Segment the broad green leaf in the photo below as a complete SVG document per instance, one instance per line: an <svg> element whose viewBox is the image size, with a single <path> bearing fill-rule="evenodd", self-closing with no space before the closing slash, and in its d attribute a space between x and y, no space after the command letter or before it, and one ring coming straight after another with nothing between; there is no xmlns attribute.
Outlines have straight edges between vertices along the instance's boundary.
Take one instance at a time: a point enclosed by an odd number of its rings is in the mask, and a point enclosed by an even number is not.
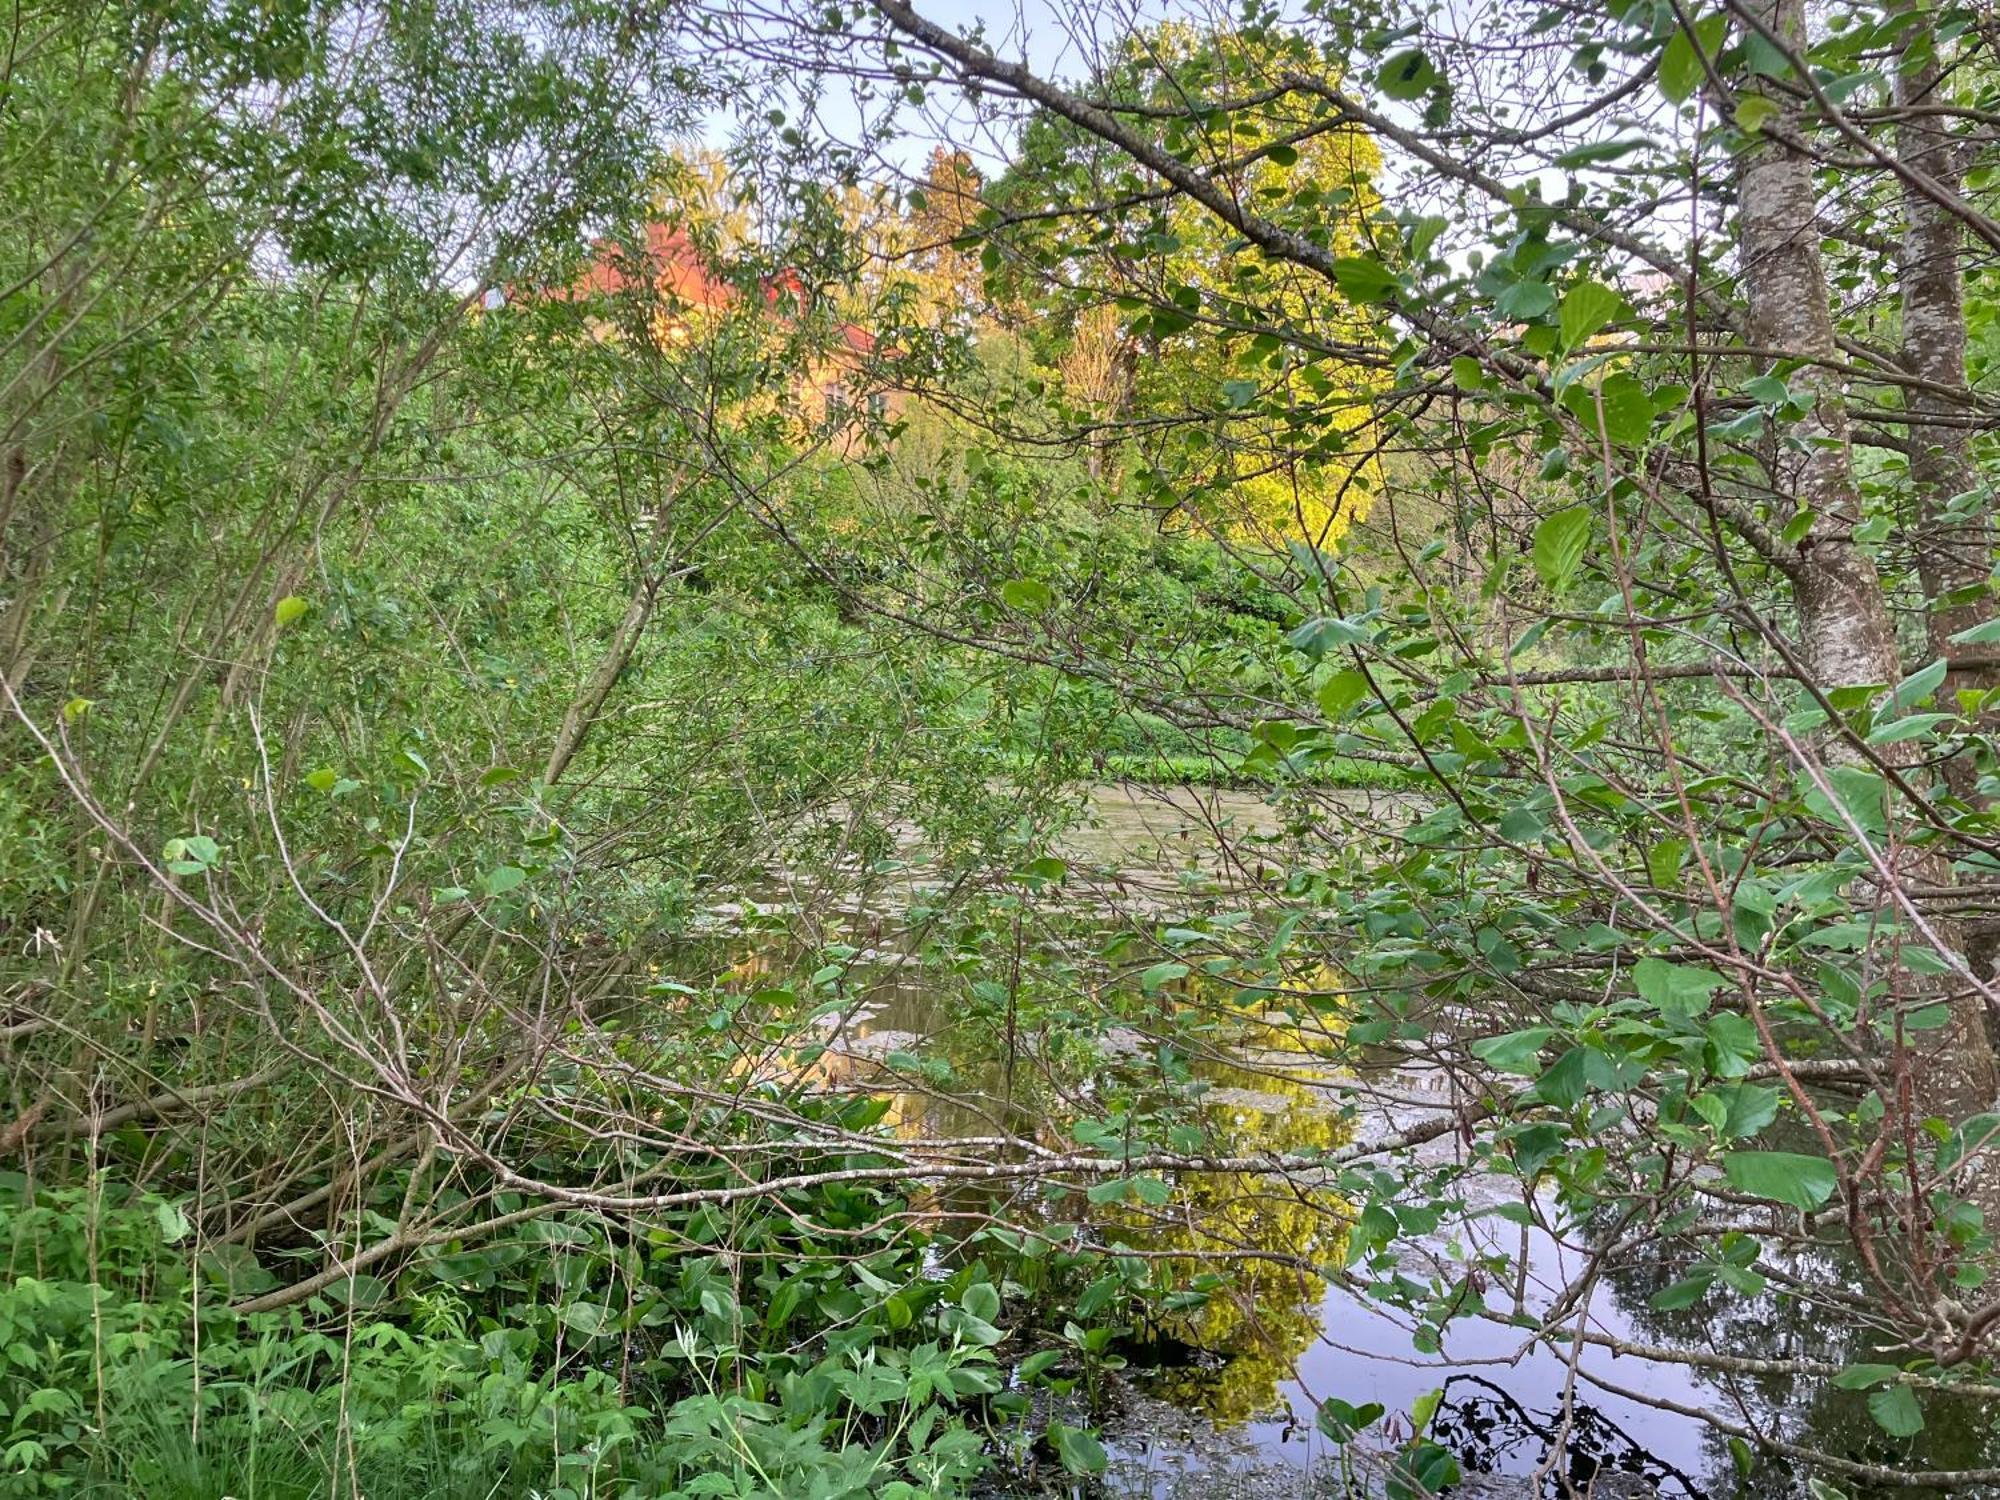
<svg viewBox="0 0 2000 1500"><path fill-rule="evenodd" d="M1539 1050L1555 1033L1549 1027L1536 1027L1475 1041L1469 1046L1473 1055L1500 1071L1534 1077L1540 1071Z"/></svg>
<svg viewBox="0 0 2000 1500"><path fill-rule="evenodd" d="M2000 644L2000 617L1982 622L1950 636L1949 641L1954 644L1973 645Z"/></svg>
<svg viewBox="0 0 2000 1500"><path fill-rule="evenodd" d="M1527 321L1540 317L1556 305L1556 292L1545 282L1533 279L1523 279L1513 283L1500 292L1495 300L1496 311L1509 320Z"/></svg>
<svg viewBox="0 0 2000 1500"><path fill-rule="evenodd" d="M1686 1308L1701 1300L1713 1283L1713 1275L1706 1271L1701 1271L1673 1283L1654 1294L1648 1301L1655 1310L1670 1311Z"/></svg>
<svg viewBox="0 0 2000 1500"><path fill-rule="evenodd" d="M1706 57L1713 62L1727 34L1728 15L1720 12L1696 21L1691 30L1686 27L1677 28L1663 49L1658 75L1660 91L1671 102L1680 103L1690 98L1705 76L1701 58Z"/></svg>
<svg viewBox="0 0 2000 1500"><path fill-rule="evenodd" d="M308 601L299 595L288 595L278 600L274 608L274 618L277 626L281 629L288 627L302 618L309 609Z"/></svg>
<svg viewBox="0 0 2000 1500"><path fill-rule="evenodd" d="M1556 1109L1570 1109L1582 1100L1588 1089L1590 1078L1589 1060L1592 1049L1576 1045L1569 1049L1536 1081L1533 1091L1536 1096Z"/></svg>
<svg viewBox="0 0 2000 1500"><path fill-rule="evenodd" d="M1358 1407L1338 1398L1328 1398L1321 1402L1317 1413L1316 1424L1320 1432L1335 1443L1345 1444L1360 1432L1371 1426L1385 1415L1385 1406L1372 1401Z"/></svg>
<svg viewBox="0 0 2000 1500"><path fill-rule="evenodd" d="M1755 1466L1755 1455L1749 1443L1741 1437L1732 1435L1727 1439L1727 1444L1735 1470L1740 1478L1747 1479L1753 1473Z"/></svg>
<svg viewBox="0 0 2000 1500"><path fill-rule="evenodd" d="M1928 712L1907 715L1878 725L1871 730L1867 737L1867 744L1878 745L1901 743L1927 735L1943 724L1952 722L1955 716L1947 713Z"/></svg>
<svg viewBox="0 0 2000 1500"><path fill-rule="evenodd" d="M1754 1135L1771 1124L1777 1114L1780 1096L1775 1088L1754 1083L1738 1082L1718 1088L1715 1092L1725 1101L1726 1114L1720 1130L1724 1138L1734 1140Z"/></svg>
<svg viewBox="0 0 2000 1500"><path fill-rule="evenodd" d="M1441 81L1439 72L1423 49L1409 48L1392 55L1383 64L1377 74L1376 82L1381 91L1390 98L1405 101L1421 98Z"/></svg>
<svg viewBox="0 0 2000 1500"><path fill-rule="evenodd" d="M1632 375L1620 372L1608 376L1596 386L1580 383L1572 385L1563 393L1563 403L1594 439L1600 435L1615 445L1638 446L1644 444L1651 432L1653 417L1652 402L1643 385Z"/></svg>
<svg viewBox="0 0 2000 1500"><path fill-rule="evenodd" d="M1831 1198L1839 1182L1832 1164L1823 1158L1788 1152L1731 1152L1723 1154L1722 1163L1727 1180L1740 1191L1805 1210L1817 1209Z"/></svg>
<svg viewBox="0 0 2000 1500"><path fill-rule="evenodd" d="M1892 691L1883 709L1884 713L1906 713L1929 700L1943 681L1947 670L1947 662L1942 658L1938 658L1903 679Z"/></svg>
<svg viewBox="0 0 2000 1500"><path fill-rule="evenodd" d="M1052 1421L1047 1431L1064 1470L1077 1475L1089 1475L1103 1472L1108 1461L1106 1452L1099 1440L1088 1431Z"/></svg>
<svg viewBox="0 0 2000 1500"><path fill-rule="evenodd" d="M1722 975L1708 967L1676 964L1653 957L1639 959L1633 969L1634 983L1641 997L1670 1014L1689 1016L1699 1014L1707 1009L1711 993L1726 983Z"/></svg>
<svg viewBox="0 0 2000 1500"><path fill-rule="evenodd" d="M1564 345L1573 350L1598 332L1617 315L1623 306L1623 298L1610 288L1594 280L1584 280L1574 285L1564 294L1559 311L1559 325Z"/></svg>
<svg viewBox="0 0 2000 1500"><path fill-rule="evenodd" d="M1361 256L1345 256L1335 260L1333 267L1335 282L1344 297L1358 305L1388 302L1397 285L1396 275L1378 259Z"/></svg>
<svg viewBox="0 0 2000 1500"><path fill-rule="evenodd" d="M1346 669L1334 675L1320 688L1317 696L1322 713L1329 721L1336 720L1368 694L1370 690L1367 676L1356 669Z"/></svg>
<svg viewBox="0 0 2000 1500"><path fill-rule="evenodd" d="M1739 129L1751 134L1757 133L1765 124L1779 113L1779 106L1771 99L1761 95L1745 95L1740 98L1735 108L1734 119Z"/></svg>
<svg viewBox="0 0 2000 1500"><path fill-rule="evenodd" d="M1646 856L1648 878L1653 886L1664 889L1674 884L1689 848L1689 841L1680 837L1670 837L1659 841L1648 849Z"/></svg>
<svg viewBox="0 0 2000 1500"><path fill-rule="evenodd" d="M1873 1392L1868 1398L1867 1403L1870 1414L1883 1429L1895 1437L1911 1437L1924 1430L1925 1420L1914 1391L1909 1386L1899 1384Z"/></svg>
<svg viewBox="0 0 2000 1500"><path fill-rule="evenodd" d="M177 1204L161 1201L154 1206L155 1217L163 1242L169 1245L176 1244L193 1232L193 1226L182 1208Z"/></svg>
<svg viewBox="0 0 2000 1500"><path fill-rule="evenodd" d="M496 896L512 890L521 885L526 879L526 873L521 867L513 865L502 865L487 873L481 881L482 890L489 896Z"/></svg>
<svg viewBox="0 0 2000 1500"><path fill-rule="evenodd" d="M1029 1384L1060 1361L1064 1352L1061 1348L1037 1351L1023 1360L1017 1368L1017 1377L1022 1385Z"/></svg>
<svg viewBox="0 0 2000 1500"><path fill-rule="evenodd" d="M1533 564L1539 577L1552 594L1561 594L1581 561L1592 531L1592 513L1587 507L1575 506L1544 518L1534 530L1531 553Z"/></svg>
<svg viewBox="0 0 2000 1500"><path fill-rule="evenodd" d="M1895 1379L1900 1373L1898 1366L1876 1363L1860 1363L1846 1367L1833 1377L1831 1384L1836 1388L1853 1390L1868 1389L1884 1384Z"/></svg>
<svg viewBox="0 0 2000 1500"><path fill-rule="evenodd" d="M1831 798L1802 771L1800 777L1804 803L1815 815L1839 826L1845 838L1849 821L1867 833L1880 834L1886 829L1887 784L1879 773L1861 766L1836 765L1824 769L1822 773L1833 794Z"/></svg>
<svg viewBox="0 0 2000 1500"><path fill-rule="evenodd" d="M1003 584L1000 591L1003 602L1010 608L1022 613L1039 613L1047 609L1053 601L1053 595L1048 586L1037 580L1021 578L1010 580Z"/></svg>

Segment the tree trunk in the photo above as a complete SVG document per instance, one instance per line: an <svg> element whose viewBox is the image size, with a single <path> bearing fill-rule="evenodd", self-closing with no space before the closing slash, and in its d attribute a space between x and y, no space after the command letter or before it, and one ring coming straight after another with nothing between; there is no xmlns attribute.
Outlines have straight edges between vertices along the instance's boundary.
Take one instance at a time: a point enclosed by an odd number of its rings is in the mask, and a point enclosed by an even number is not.
<svg viewBox="0 0 2000 1500"><path fill-rule="evenodd" d="M1844 396L1831 305L1820 256L1817 203L1811 160L1786 140L1798 138L1799 117L1789 92L1746 77L1744 90L1760 92L1779 109L1769 128L1744 151L1737 168L1739 245L1749 334L1754 344L1813 361L1791 377L1793 386L1812 395L1813 409L1774 458L1777 490L1813 513L1792 574L1799 632L1809 668L1822 690L1896 682L1902 673L1886 599L1873 561L1853 539L1863 509L1853 466ZM1912 1035L1920 1051L1918 1108L1955 1117L1990 1106L1996 1089L1995 1061L1986 1035L1983 1000L1976 993L1954 995L1946 1027ZM1799 51L1806 37L1803 0L1753 0L1744 13ZM1914 866L1898 873L1934 882L1949 878L1940 860L1920 854L1921 872ZM1907 974L1904 989L1915 995L1926 987Z"/></svg>
<svg viewBox="0 0 2000 1500"><path fill-rule="evenodd" d="M1980 478L1971 453L1966 356L1967 336L1961 279L1965 228L1955 214L1917 184L1904 182L1904 223L1899 258L1903 366L1922 383L1905 390L1909 476L1915 511L1911 541L1920 580L1929 602L1927 626L1934 655L1951 663L1962 651L1950 638L1995 618L1995 599L1986 582L1992 565L1993 531L1984 509L1954 513L1950 502L1976 488ZM1964 165L1960 149L1944 119L1916 113L1939 102L1943 72L1934 31L1926 24L1907 37L1905 61L1895 74L1895 103L1910 114L1898 125L1897 149L1903 162L1954 198L1963 196ZM1968 924L1967 957L1974 973L1991 980L2000 964L2000 923ZM1960 755L1945 761L1941 771L1950 793L1969 805L1984 807L1972 758ZM1955 705L1959 691L1990 689L1996 679L1992 668L1951 666L1942 688L1945 703ZM1979 715L1985 729L1995 729L1994 715Z"/></svg>
<svg viewBox="0 0 2000 1500"><path fill-rule="evenodd" d="M1928 621L1934 651L1948 661L1961 652L1948 638L1995 617L1994 600L1986 585L1992 561L1993 530L1983 512L1954 517L1949 502L1975 488L1979 477L1970 450L1970 408L1966 369L1967 338L1962 289L1963 226L1956 215L1919 186L1906 182L1903 188L1904 224L1900 255L1902 361L1909 374L1924 382L1905 391L1910 446L1909 473L1915 504L1914 553L1921 581L1932 603ZM1914 113L1899 123L1897 145L1902 161L1954 197L1962 196L1964 163L1946 122ZM1895 75L1896 104L1903 110L1919 110L1937 102L1943 71L1927 28L1909 37L1908 61ZM1969 801L1974 795L1975 772L1968 759L1956 758L1944 767L1952 792ZM1992 670L1954 667L1946 676L1945 692L1992 686Z"/></svg>

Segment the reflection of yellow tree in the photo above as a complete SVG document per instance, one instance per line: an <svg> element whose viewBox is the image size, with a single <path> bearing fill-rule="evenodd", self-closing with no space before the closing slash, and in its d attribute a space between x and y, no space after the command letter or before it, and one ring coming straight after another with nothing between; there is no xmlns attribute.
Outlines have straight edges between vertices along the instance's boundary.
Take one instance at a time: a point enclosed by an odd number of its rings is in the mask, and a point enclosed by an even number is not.
<svg viewBox="0 0 2000 1500"><path fill-rule="evenodd" d="M1184 1287L1206 1272L1221 1272L1226 1283L1199 1308L1163 1315L1163 1332L1222 1361L1218 1367L1185 1369L1162 1378L1160 1394L1227 1427L1271 1408L1279 1384L1318 1335L1323 1283L1309 1268L1342 1260L1349 1208L1337 1194L1303 1181L1191 1173L1179 1181L1174 1202L1160 1214L1120 1226L1133 1248L1180 1253L1160 1264ZM1203 1106L1203 1119L1218 1152L1274 1151L1294 1154L1330 1150L1352 1138L1352 1126L1299 1071L1279 1067L1255 1071L1220 1061L1196 1064L1194 1073L1212 1086ZM1254 1024L1252 1040L1260 1051L1310 1057L1311 1035L1269 1019ZM1326 990L1331 977L1322 972L1299 981L1304 988Z"/></svg>

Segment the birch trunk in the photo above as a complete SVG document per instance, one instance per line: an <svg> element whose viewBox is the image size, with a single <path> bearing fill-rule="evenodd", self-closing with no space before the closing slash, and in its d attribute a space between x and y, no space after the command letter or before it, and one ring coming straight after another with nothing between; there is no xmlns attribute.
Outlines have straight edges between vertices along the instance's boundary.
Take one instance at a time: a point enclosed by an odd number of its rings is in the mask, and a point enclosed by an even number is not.
<svg viewBox="0 0 2000 1500"><path fill-rule="evenodd" d="M1742 87L1760 92L1779 109L1766 130L1740 157L1737 170L1739 247L1749 334L1755 344L1812 361L1789 378L1794 387L1810 393L1814 407L1774 458L1777 489L1813 513L1809 529L1799 543L1792 587L1806 662L1822 689L1895 682L1903 675L1886 599L1874 562L1853 538L1863 512L1853 462L1832 309L1819 250L1818 208L1811 159L1787 141L1799 139L1800 118L1790 90L1747 77ZM1995 1094L1995 1065L1985 1026L1983 999L1975 993L1954 994L1946 1027L1912 1035L1920 1052L1918 1108L1955 1117L1990 1106ZM1801 52L1806 36L1803 0L1752 0L1743 14ZM1949 877L1935 858L1922 857L1927 882ZM1897 993L1926 991L1914 975L1904 974Z"/></svg>
<svg viewBox="0 0 2000 1500"><path fill-rule="evenodd" d="M1971 454L1966 356L1967 338L1962 288L1963 224L1934 195L1907 181L1902 190L1904 219L1899 268L1902 323L1901 360L1909 374L1923 383L1907 389L1909 475L1915 503L1914 551L1920 579L1931 604L1928 622L1934 652L1948 661L1962 653L1948 638L1994 617L1994 602L1986 584L1992 561L1993 531L1984 513L1953 515L1949 502L1977 486L1978 474ZM1934 40L1927 29L1911 37L1908 58L1895 77L1896 105L1908 113L1898 126L1897 147L1902 161L1954 197L1962 196L1964 171L1958 147L1945 121L1917 113L1939 102L1942 71ZM1954 667L1947 675L1945 691L1992 686L1992 670ZM1944 767L1951 790L1970 800L1976 778L1971 763L1956 759Z"/></svg>
<svg viewBox="0 0 2000 1500"><path fill-rule="evenodd" d="M1943 687L1945 700L1955 704L1958 692L1991 688L1996 678L1992 669L1954 663L1963 652L1950 637L1995 618L1995 599L1986 582L1992 565L1993 529L1984 509L1954 512L1951 501L1975 488L1980 478L1972 456L1966 357L1967 340L1962 281L1964 227L1956 215L1916 184L1905 182L1902 190L1904 221L1899 260L1903 366L1920 383L1906 390L1908 469L1915 511L1911 541L1921 584L1929 601L1927 626L1934 655L1951 663ZM1947 121L1921 112L1940 103L1943 72L1934 31L1927 25L1911 35L1904 62L1895 75L1895 105L1907 113L1897 128L1897 148L1902 161L1953 197L1963 197L1964 163ZM1968 923L1967 956L1974 972L1990 980L2000 966L2000 923ZM1971 806L1986 806L1971 758L1960 755L1944 762L1942 773L1949 791Z"/></svg>

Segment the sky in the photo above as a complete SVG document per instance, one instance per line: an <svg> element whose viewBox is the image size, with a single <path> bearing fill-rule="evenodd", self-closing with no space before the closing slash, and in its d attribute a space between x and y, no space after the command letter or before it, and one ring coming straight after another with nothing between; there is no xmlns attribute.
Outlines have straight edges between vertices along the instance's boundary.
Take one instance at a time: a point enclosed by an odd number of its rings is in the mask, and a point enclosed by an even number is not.
<svg viewBox="0 0 2000 1500"><path fill-rule="evenodd" d="M1204 13L1204 0L1108 0L1097 4L1051 3L1047 0L1010 0L1005 4L983 4L976 0L915 0L922 15L960 33L982 27L985 44L1003 58L1024 61L1042 77L1075 78L1089 71L1091 59L1136 25L1150 24L1172 13L1191 17ZM886 171L919 175L933 147L940 144L968 151L984 171L1004 165L1009 143L975 118L951 90L940 90L919 110L903 109L895 138L871 149ZM860 141L869 120L880 116L881 100L863 104L847 80L828 79L809 111L817 134L849 144ZM739 128L736 108L713 111L702 128L702 143L719 149L727 146ZM796 103L785 111L795 119L806 114ZM757 101L755 114L760 120L766 103Z"/></svg>

